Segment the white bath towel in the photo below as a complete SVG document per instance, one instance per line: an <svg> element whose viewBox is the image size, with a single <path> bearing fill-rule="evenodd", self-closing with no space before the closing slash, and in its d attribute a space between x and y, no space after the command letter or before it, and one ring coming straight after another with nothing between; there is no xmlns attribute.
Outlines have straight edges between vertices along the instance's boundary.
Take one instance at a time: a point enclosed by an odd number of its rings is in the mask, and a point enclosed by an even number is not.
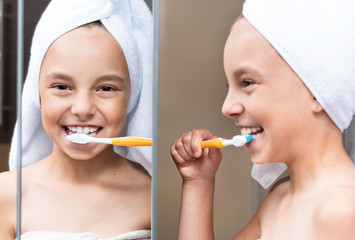
<svg viewBox="0 0 355 240"><path fill-rule="evenodd" d="M352 120L355 113L355 8L355 1L348 0L246 0L243 7L243 15L272 45L302 80L337 126L343 131L351 126L345 133L346 139L345 144L352 160L355 159L354 141L355 135L355 124ZM277 163L258 166L253 166L252 175L264 188L269 187L276 178L286 169L286 165Z"/></svg>
<svg viewBox="0 0 355 240"><path fill-rule="evenodd" d="M152 80L153 28L152 15L143 0L52 0L42 15L36 28L32 43L29 67L23 90L22 103L22 165L26 166L38 161L51 153L52 149L52 142L44 130L41 120L41 112L39 104L39 74L42 61L50 45L59 37L65 33L81 25L95 21L100 20L107 29L119 43L124 53L128 66L131 82L131 95L129 103L126 126L120 136L152 137L152 94L153 84ZM150 147L123 148L114 146L115 152L141 164L151 175L152 152ZM11 170L15 169L17 164L17 132L18 124L16 124L11 146L9 164Z"/></svg>
<svg viewBox="0 0 355 240"><path fill-rule="evenodd" d="M151 230L136 230L138 231L134 231L126 233L120 234L120 235L108 238L101 238L98 236L94 234L89 232L81 233L68 233L64 232L46 231L33 231L24 233L21 237L21 239L28 240L84 240L150 240L151 238Z"/></svg>

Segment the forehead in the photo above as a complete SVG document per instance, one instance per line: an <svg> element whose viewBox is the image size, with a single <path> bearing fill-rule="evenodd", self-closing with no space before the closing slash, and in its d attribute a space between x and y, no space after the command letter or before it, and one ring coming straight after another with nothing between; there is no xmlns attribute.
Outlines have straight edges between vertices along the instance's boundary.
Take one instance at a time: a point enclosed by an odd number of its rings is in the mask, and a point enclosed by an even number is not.
<svg viewBox="0 0 355 240"><path fill-rule="evenodd" d="M298 82L303 85L302 81L276 50L245 18L240 18L232 27L225 46L224 55L224 66L227 79L233 79L236 75L236 73L245 72L244 70L247 69L249 73L254 73L256 72L265 79L277 79L280 83L279 79L289 79L285 82ZM291 79L297 79L297 81L287 81ZM252 68L253 72L250 71Z"/></svg>
<svg viewBox="0 0 355 240"><path fill-rule="evenodd" d="M111 35L104 27L80 27L66 33L53 42L49 48L43 60L43 66L57 67L59 66L67 70L78 69L76 70L85 69L88 71L93 71L94 69L101 70L105 70L105 68L120 68L127 70L124 54L120 45L112 35Z"/></svg>
<svg viewBox="0 0 355 240"><path fill-rule="evenodd" d="M53 42L49 49L53 46L58 46L65 47L70 46L79 47L83 45L97 43L97 42L102 43L100 45L111 44L120 46L119 44L115 39L105 28L101 26L91 25L85 25L74 29L62 35Z"/></svg>
<svg viewBox="0 0 355 240"><path fill-rule="evenodd" d="M255 65L259 62L274 62L280 57L276 51L266 39L244 18L240 18L232 27L228 38L225 47L224 56L226 61L227 60L233 57L233 61L243 62L248 63L249 61L253 61Z"/></svg>

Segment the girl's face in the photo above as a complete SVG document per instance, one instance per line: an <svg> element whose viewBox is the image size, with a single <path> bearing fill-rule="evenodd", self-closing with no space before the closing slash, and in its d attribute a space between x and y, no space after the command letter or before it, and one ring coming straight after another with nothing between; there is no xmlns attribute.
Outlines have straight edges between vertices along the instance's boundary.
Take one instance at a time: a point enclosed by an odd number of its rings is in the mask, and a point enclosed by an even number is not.
<svg viewBox="0 0 355 240"><path fill-rule="evenodd" d="M112 151L107 145L94 143L83 145L70 142L66 137L71 133L82 132L98 137L118 137L125 124L127 107L130 95L130 82L127 64L122 49L115 39L102 27L92 26L77 28L63 35L54 42L47 52L42 64L39 83L43 125L47 133L53 141L54 145L53 153L60 151L73 159L90 159L105 150Z"/></svg>
<svg viewBox="0 0 355 240"><path fill-rule="evenodd" d="M301 154L304 149L305 140L308 129L312 126L311 121L314 117L312 110L316 100L294 72L257 30L247 22L246 18L241 18L232 28L225 47L224 56L224 66L229 85L229 89L222 110L223 114L235 121L236 126L240 127L242 134L255 134L257 138L245 146L250 153L252 161L255 163L284 162Z"/></svg>

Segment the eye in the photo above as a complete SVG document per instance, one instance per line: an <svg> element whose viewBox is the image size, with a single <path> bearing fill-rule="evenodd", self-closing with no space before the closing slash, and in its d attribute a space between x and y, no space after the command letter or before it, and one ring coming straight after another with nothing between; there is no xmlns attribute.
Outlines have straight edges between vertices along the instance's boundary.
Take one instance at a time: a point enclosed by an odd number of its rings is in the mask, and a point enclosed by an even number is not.
<svg viewBox="0 0 355 240"><path fill-rule="evenodd" d="M101 86L100 89L99 87L97 91L109 92L113 91L117 91L117 88L110 85L103 85L105 86Z"/></svg>
<svg viewBox="0 0 355 240"><path fill-rule="evenodd" d="M67 85L63 84L56 84L54 85L50 88L63 91L66 90L71 90Z"/></svg>
<svg viewBox="0 0 355 240"><path fill-rule="evenodd" d="M254 82L252 80L248 79L243 79L241 83L241 84L243 87L247 87L254 84Z"/></svg>

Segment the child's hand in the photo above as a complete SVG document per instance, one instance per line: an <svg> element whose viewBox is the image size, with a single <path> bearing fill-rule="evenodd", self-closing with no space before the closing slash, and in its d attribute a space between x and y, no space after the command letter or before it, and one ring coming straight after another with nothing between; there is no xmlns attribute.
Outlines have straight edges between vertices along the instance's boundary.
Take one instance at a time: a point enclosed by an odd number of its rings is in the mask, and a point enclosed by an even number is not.
<svg viewBox="0 0 355 240"><path fill-rule="evenodd" d="M201 141L217 138L207 129L198 129L187 133L183 133L173 144L170 151L172 156L179 171L184 181L205 180L213 180L218 167L222 157L220 150L216 148L211 148L201 149Z"/></svg>

